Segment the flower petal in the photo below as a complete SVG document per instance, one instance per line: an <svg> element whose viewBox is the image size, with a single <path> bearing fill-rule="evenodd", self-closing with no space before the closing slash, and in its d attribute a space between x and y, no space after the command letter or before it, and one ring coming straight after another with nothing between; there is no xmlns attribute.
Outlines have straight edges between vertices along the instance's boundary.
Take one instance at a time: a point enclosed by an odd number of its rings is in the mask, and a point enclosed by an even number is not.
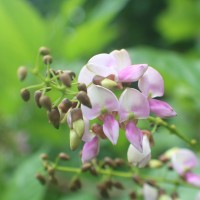
<svg viewBox="0 0 200 200"><path fill-rule="evenodd" d="M142 77L146 70L147 70L148 66L147 64L138 64L136 65L128 66L119 71L118 76L118 81L121 82L133 82L137 81Z"/></svg>
<svg viewBox="0 0 200 200"><path fill-rule="evenodd" d="M185 178L187 182L195 186L200 187L200 175L198 174L196 174L189 172L185 174Z"/></svg>
<svg viewBox="0 0 200 200"><path fill-rule="evenodd" d="M89 120L84 117L83 119L84 121L84 126L85 124L84 129L84 133L82 137L82 140L85 142L91 141L94 137L95 136L89 129L90 127Z"/></svg>
<svg viewBox="0 0 200 200"><path fill-rule="evenodd" d="M170 105L163 101L154 99L150 99L149 102L150 107L150 111L152 112L158 116L162 118L171 117L178 115L176 113Z"/></svg>
<svg viewBox="0 0 200 200"><path fill-rule="evenodd" d="M116 96L115 96L113 92L103 87L95 85L93 85L89 87L87 93L91 103L92 107L91 109L83 105L81 105L81 108L84 116L88 119L93 119L97 117L101 114L101 112L106 110L106 111L110 112L119 110L118 109L118 100Z"/></svg>
<svg viewBox="0 0 200 200"><path fill-rule="evenodd" d="M134 115L135 119L146 118L149 116L150 108L149 109L149 104L147 99L142 93L135 89L131 88L127 88L121 95L119 101L119 108L120 122L126 121L128 119L129 115Z"/></svg>
<svg viewBox="0 0 200 200"><path fill-rule="evenodd" d="M134 165L135 166L144 167L149 161L151 157L150 154L151 154L151 150L148 138L145 134L143 137L142 145L143 147L143 151L142 153L140 152L131 144L129 146L127 154L128 162ZM145 159L146 158L147 158L149 159ZM145 160L145 162L143 161ZM142 162L142 166L141 164Z"/></svg>
<svg viewBox="0 0 200 200"><path fill-rule="evenodd" d="M125 49L120 49L122 50L115 50L110 53L110 55L111 55L115 58L116 62L116 65L115 70L118 71L119 71L124 68L131 65L131 61L130 57L128 53Z"/></svg>
<svg viewBox="0 0 200 200"><path fill-rule="evenodd" d="M129 122L126 126L126 137L131 144L140 152L144 151L143 150L142 144L143 134L139 128L137 128L135 124L133 123L135 122L130 121L132 122Z"/></svg>
<svg viewBox="0 0 200 200"><path fill-rule="evenodd" d="M92 81L92 80L95 75L92 71L88 70L86 66L84 66L81 70L78 77L78 83L86 83L84 84L89 85Z"/></svg>
<svg viewBox="0 0 200 200"><path fill-rule="evenodd" d="M97 136L96 136L90 141L85 143L83 147L82 154L82 162L84 163L88 162L97 156L99 152L99 140Z"/></svg>
<svg viewBox="0 0 200 200"><path fill-rule="evenodd" d="M139 79L138 86L139 88L146 97L151 96L152 98L157 97L163 96L164 92L164 81L162 77L158 71L151 67L148 67L148 68L141 79Z"/></svg>
<svg viewBox="0 0 200 200"><path fill-rule="evenodd" d="M172 162L172 165L174 169L175 169L178 174L182 175L187 171L192 169L198 165L198 161L196 156L195 155L191 150L187 149L179 149L175 151L171 158Z"/></svg>
<svg viewBox="0 0 200 200"><path fill-rule="evenodd" d="M107 114L104 119L103 129L104 133L107 137L113 144L117 144L118 139L119 135L119 125L117 121L115 120L114 116L113 116L109 114Z"/></svg>
<svg viewBox="0 0 200 200"><path fill-rule="evenodd" d="M157 200L158 198L158 189L146 183L145 183L143 187L143 192L144 200Z"/></svg>

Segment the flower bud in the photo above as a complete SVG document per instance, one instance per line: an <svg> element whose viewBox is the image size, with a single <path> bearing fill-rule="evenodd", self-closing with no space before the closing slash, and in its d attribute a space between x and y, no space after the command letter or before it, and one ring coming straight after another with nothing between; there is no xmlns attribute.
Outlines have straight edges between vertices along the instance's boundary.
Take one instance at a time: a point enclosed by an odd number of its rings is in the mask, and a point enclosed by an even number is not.
<svg viewBox="0 0 200 200"><path fill-rule="evenodd" d="M75 131L76 130L71 129L70 132L70 146L71 150L76 150L80 144L81 143L81 139L77 134Z"/></svg>
<svg viewBox="0 0 200 200"><path fill-rule="evenodd" d="M163 164L164 163L159 160L153 159L151 161L150 159L149 166L151 168L158 168L162 167Z"/></svg>
<svg viewBox="0 0 200 200"><path fill-rule="evenodd" d="M50 50L46 47L40 47L39 50L40 55L44 56L50 54Z"/></svg>
<svg viewBox="0 0 200 200"><path fill-rule="evenodd" d="M73 125L73 128L79 137L79 138L83 138L82 137L84 133L85 127L84 120L82 119L78 119L80 120L74 121L72 127Z"/></svg>
<svg viewBox="0 0 200 200"><path fill-rule="evenodd" d="M117 85L118 84L114 81L106 78L105 79L101 81L101 85L106 88L111 90L115 88Z"/></svg>
<svg viewBox="0 0 200 200"><path fill-rule="evenodd" d="M70 156L68 154L64 153L60 153L59 156L60 159L65 161L70 159Z"/></svg>
<svg viewBox="0 0 200 200"><path fill-rule="evenodd" d="M72 103L69 99L65 98L66 99L63 99L61 103L60 103L58 107L61 111L63 113L67 113L70 108L72 107Z"/></svg>
<svg viewBox="0 0 200 200"><path fill-rule="evenodd" d="M40 91L36 91L34 94L34 98L37 106L40 108L41 108L41 104L40 104L39 100L42 95L42 92Z"/></svg>
<svg viewBox="0 0 200 200"><path fill-rule="evenodd" d="M56 107L52 109L48 112L48 118L50 122L51 123L52 123L55 128L58 129L60 124L60 114L57 107Z"/></svg>
<svg viewBox="0 0 200 200"><path fill-rule="evenodd" d="M129 194L130 200L137 200L137 194L133 191L134 192L130 192Z"/></svg>
<svg viewBox="0 0 200 200"><path fill-rule="evenodd" d="M23 100L26 102L30 99L30 92L26 89L21 89L20 93Z"/></svg>
<svg viewBox="0 0 200 200"><path fill-rule="evenodd" d="M124 188L123 184L121 182L117 181L115 182L113 182L113 186L118 189L123 190Z"/></svg>
<svg viewBox="0 0 200 200"><path fill-rule="evenodd" d="M43 160L48 160L48 155L44 153L40 155L40 158Z"/></svg>
<svg viewBox="0 0 200 200"><path fill-rule="evenodd" d="M51 64L53 60L52 58L53 57L49 55L45 55L43 58L44 65L45 64Z"/></svg>
<svg viewBox="0 0 200 200"><path fill-rule="evenodd" d="M87 93L87 87L85 83L78 83L78 89L79 91L83 91Z"/></svg>
<svg viewBox="0 0 200 200"><path fill-rule="evenodd" d="M82 91L78 92L78 94L76 96L76 97L81 103L82 104L90 108L92 108L92 106L89 98L86 92Z"/></svg>
<svg viewBox="0 0 200 200"><path fill-rule="evenodd" d="M97 85L101 85L101 82L104 78L105 80L105 77L97 75L96 74L93 78L92 83L93 81L93 84Z"/></svg>
<svg viewBox="0 0 200 200"><path fill-rule="evenodd" d="M71 87L71 78L69 74L70 73L64 72L59 76L59 78L63 84L67 87Z"/></svg>
<svg viewBox="0 0 200 200"><path fill-rule="evenodd" d="M72 123L80 119L83 119L82 110L79 108L75 108L71 110L70 113L71 117L71 121Z"/></svg>
<svg viewBox="0 0 200 200"><path fill-rule="evenodd" d="M104 160L104 165L107 165L113 168L115 167L115 164L114 160L109 157L105 157Z"/></svg>
<svg viewBox="0 0 200 200"><path fill-rule="evenodd" d="M171 200L173 199L169 196L165 194L162 194L159 198L158 200Z"/></svg>
<svg viewBox="0 0 200 200"><path fill-rule="evenodd" d="M82 172L84 172L90 170L90 169L92 165L91 163L87 162L85 164L84 162L81 168Z"/></svg>
<svg viewBox="0 0 200 200"><path fill-rule="evenodd" d="M92 127L92 132L94 133L102 139L106 139L107 138L105 134L104 133L102 125L98 124L93 124Z"/></svg>
<svg viewBox="0 0 200 200"><path fill-rule="evenodd" d="M47 96L42 95L39 100L39 104L44 108L49 111L51 111L51 106L52 106L50 98Z"/></svg>
<svg viewBox="0 0 200 200"><path fill-rule="evenodd" d="M77 76L76 75L73 71L66 70L63 72L67 72L70 76L72 81L73 80L75 80L73 79Z"/></svg>
<svg viewBox="0 0 200 200"><path fill-rule="evenodd" d="M82 186L81 182L79 178L74 178L76 179L72 180L71 185L70 183L69 189L72 191L76 191L76 190L81 188Z"/></svg>
<svg viewBox="0 0 200 200"><path fill-rule="evenodd" d="M114 163L115 161L115 165L119 167L124 165L125 163L123 159L119 158L115 158Z"/></svg>
<svg viewBox="0 0 200 200"><path fill-rule="evenodd" d="M20 81L26 80L25 79L27 76L27 68L23 66L20 66L17 71L17 74Z"/></svg>
<svg viewBox="0 0 200 200"><path fill-rule="evenodd" d="M38 173L38 174L35 175L36 179L43 185L47 184L46 183L46 180L44 176Z"/></svg>
<svg viewBox="0 0 200 200"><path fill-rule="evenodd" d="M143 192L144 200L157 200L158 196L158 189L150 185L145 183L143 187Z"/></svg>

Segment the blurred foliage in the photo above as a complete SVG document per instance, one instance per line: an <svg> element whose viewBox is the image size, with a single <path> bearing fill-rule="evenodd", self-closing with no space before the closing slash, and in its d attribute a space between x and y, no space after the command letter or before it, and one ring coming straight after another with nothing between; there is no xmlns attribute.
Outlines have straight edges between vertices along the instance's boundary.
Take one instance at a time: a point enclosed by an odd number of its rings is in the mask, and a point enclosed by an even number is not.
<svg viewBox="0 0 200 200"><path fill-rule="evenodd" d="M27 83L19 83L16 76L16 71L19 65L27 65L30 72L36 59L38 47L45 45L50 47L55 61L53 66L58 69L70 68L77 72L87 61L93 55L100 52L108 52L116 48L128 48L134 63L146 63L158 69L164 77L166 92L164 97L174 107L178 114L171 122L176 124L178 128L190 137L195 137L199 142L200 138L200 127L199 123L200 111L199 75L200 69L199 48L200 50L199 39L200 2L193 0L176 0L162 1L156 0L145 2L137 0L100 0L96 1L84 0L63 0L57 1L41 0L20 0L16 1L8 0L0 0L0 21L1 25L0 38L0 72L1 76L0 83L1 87L0 130L0 198L5 200L32 199L36 200L53 199L63 200L68 199L97 199L97 191L91 192L91 188L95 190L94 184L90 182L89 176L84 178L86 185L84 192L71 193L65 188L61 191L57 188L46 188L39 185L34 178L35 172L41 169L41 165L38 156L39 152L46 151L53 157L60 151L69 151L68 132L64 124L59 130L54 130L48 123L44 110L36 109L33 100L25 104L20 100L19 91ZM161 129L155 135L156 145L153 149L153 157L171 146L185 145L174 136L170 137L166 130ZM101 157L106 155L126 157L127 142L122 135L119 144L114 148L107 142L102 142ZM77 157L78 151L70 153L73 158L72 164L79 165L80 161ZM185 53L184 55L179 53L159 49L156 47L163 47L169 49L175 49ZM114 199L128 199L127 195L117 193ZM29 74L27 82L32 84L33 78ZM187 190L187 194L194 193L192 190ZM124 182L131 188L130 182ZM90 177L93 182L98 180ZM41 146L46 148L41 150Z"/></svg>

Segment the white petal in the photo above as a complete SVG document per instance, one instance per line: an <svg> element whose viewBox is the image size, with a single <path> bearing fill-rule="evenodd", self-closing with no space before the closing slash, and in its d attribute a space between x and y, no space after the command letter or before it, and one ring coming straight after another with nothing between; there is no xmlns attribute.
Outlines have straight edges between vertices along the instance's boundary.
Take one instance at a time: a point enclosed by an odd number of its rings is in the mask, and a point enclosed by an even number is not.
<svg viewBox="0 0 200 200"><path fill-rule="evenodd" d="M88 70L86 66L84 66L81 70L78 77L78 83L86 83L84 84L89 85L92 81L92 80L95 75L92 71Z"/></svg>
<svg viewBox="0 0 200 200"><path fill-rule="evenodd" d="M139 79L138 86L140 90L141 90L144 95L148 97L150 94L151 98L163 96L164 92L164 81L162 77L158 71L151 67L148 67L147 71L146 71L141 79Z"/></svg>
<svg viewBox="0 0 200 200"><path fill-rule="evenodd" d="M143 192L144 200L157 200L158 196L158 189L150 185L145 183L143 187Z"/></svg>
<svg viewBox="0 0 200 200"><path fill-rule="evenodd" d="M132 114L134 115L135 119L147 118L149 115L150 110L148 101L147 99L142 93L135 89L131 88L127 88L121 95L119 101L119 108L120 122L127 120L127 117Z"/></svg>
<svg viewBox="0 0 200 200"><path fill-rule="evenodd" d="M106 110L106 111L110 112L119 110L118 109L118 100L114 93L107 89L103 87L95 85L93 85L89 87L87 92L91 102L92 106L92 108L91 109L83 105L81 105L81 108L84 116L88 119L93 119L99 116L100 116L101 112Z"/></svg>

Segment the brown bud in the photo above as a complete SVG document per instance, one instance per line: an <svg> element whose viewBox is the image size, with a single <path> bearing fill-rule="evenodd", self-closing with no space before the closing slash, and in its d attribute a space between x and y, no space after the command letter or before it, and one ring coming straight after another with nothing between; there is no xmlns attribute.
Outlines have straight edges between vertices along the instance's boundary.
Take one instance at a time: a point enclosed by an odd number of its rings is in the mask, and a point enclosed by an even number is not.
<svg viewBox="0 0 200 200"><path fill-rule="evenodd" d="M49 166L47 170L49 175L53 176L55 173L55 171L53 167Z"/></svg>
<svg viewBox="0 0 200 200"><path fill-rule="evenodd" d="M47 184L46 183L46 180L44 176L38 173L38 174L35 175L36 179L43 185Z"/></svg>
<svg viewBox="0 0 200 200"><path fill-rule="evenodd" d="M75 191L81 188L82 186L81 182L79 178L75 178L74 181L73 179L69 187L69 188L71 191Z"/></svg>
<svg viewBox="0 0 200 200"><path fill-rule="evenodd" d="M58 183L58 179L54 176L50 176L49 179L50 183L51 183L55 185L59 184Z"/></svg>
<svg viewBox="0 0 200 200"><path fill-rule="evenodd" d="M137 200L137 194L134 192L130 192L129 194L130 200Z"/></svg>
<svg viewBox="0 0 200 200"><path fill-rule="evenodd" d="M44 153L40 155L40 158L43 160L48 160L48 155Z"/></svg>
<svg viewBox="0 0 200 200"><path fill-rule="evenodd" d="M61 152L59 155L59 157L60 159L65 161L70 159L70 156L68 154L64 153Z"/></svg>
<svg viewBox="0 0 200 200"><path fill-rule="evenodd" d="M96 85L101 85L101 81L105 79L105 77L97 75L96 74L93 78L92 82Z"/></svg>
<svg viewBox="0 0 200 200"><path fill-rule="evenodd" d="M63 113L67 113L70 108L72 107L72 103L69 99L65 98L66 99L63 99L61 103L60 103L58 107L61 111Z"/></svg>
<svg viewBox="0 0 200 200"><path fill-rule="evenodd" d="M85 83L78 83L78 89L79 91L83 91L87 93L87 87Z"/></svg>
<svg viewBox="0 0 200 200"><path fill-rule="evenodd" d="M81 103L82 104L90 108L92 108L92 106L89 98L86 92L82 91L78 92L78 94L76 96L76 97Z"/></svg>
<svg viewBox="0 0 200 200"><path fill-rule="evenodd" d="M107 165L113 168L114 167L116 166L114 160L110 159L112 158L106 157L104 159L104 165Z"/></svg>
<svg viewBox="0 0 200 200"><path fill-rule="evenodd" d="M23 100L26 102L30 99L30 92L26 89L21 89L20 93Z"/></svg>
<svg viewBox="0 0 200 200"><path fill-rule="evenodd" d="M52 58L53 57L49 55L45 55L43 58L44 65L45 64L51 64L53 60Z"/></svg>
<svg viewBox="0 0 200 200"><path fill-rule="evenodd" d="M44 108L49 111L51 111L51 106L52 106L50 98L48 96L42 95L39 100L39 104Z"/></svg>
<svg viewBox="0 0 200 200"><path fill-rule="evenodd" d="M70 110L71 118L72 123L79 120L79 119L83 119L82 110L79 108L75 108L71 110L71 112Z"/></svg>
<svg viewBox="0 0 200 200"><path fill-rule="evenodd" d="M42 96L42 92L40 91L36 91L34 94L34 98L37 106L40 108L41 108L41 105L39 101L41 96Z"/></svg>
<svg viewBox="0 0 200 200"><path fill-rule="evenodd" d="M90 169L92 165L91 163L85 163L83 164L81 170L82 168L82 172L84 172L90 170Z"/></svg>
<svg viewBox="0 0 200 200"><path fill-rule="evenodd" d="M142 186L143 185L143 181L138 175L134 175L133 177L133 181L139 185Z"/></svg>
<svg viewBox="0 0 200 200"><path fill-rule="evenodd" d="M63 73L61 73L59 77L59 78L64 85L68 87L71 87L71 75L70 77L69 73L65 72Z"/></svg>
<svg viewBox="0 0 200 200"><path fill-rule="evenodd" d="M98 176L98 173L96 169L92 166L90 168L90 173L94 176Z"/></svg>
<svg viewBox="0 0 200 200"><path fill-rule="evenodd" d="M109 193L108 193L107 189L103 183L103 185L101 184L100 183L97 187L101 196L101 197L105 198L109 198Z"/></svg>
<svg viewBox="0 0 200 200"><path fill-rule="evenodd" d="M105 183L105 187L109 189L112 189L113 184L112 180L108 179L110 180L106 180Z"/></svg>
<svg viewBox="0 0 200 200"><path fill-rule="evenodd" d="M44 47L40 47L39 50L40 55L44 56L50 54L50 52L49 48L42 46Z"/></svg>
<svg viewBox="0 0 200 200"><path fill-rule="evenodd" d="M93 124L92 127L92 132L94 133L102 139L106 139L107 137L104 133L102 125L98 124Z"/></svg>
<svg viewBox="0 0 200 200"><path fill-rule="evenodd" d="M177 200L179 197L178 193L177 192L173 192L171 195L171 196L173 200Z"/></svg>
<svg viewBox="0 0 200 200"><path fill-rule="evenodd" d="M113 186L118 189L123 190L124 188L123 184L121 182L117 181L113 183Z"/></svg>
<svg viewBox="0 0 200 200"><path fill-rule="evenodd" d="M67 72L70 76L72 81L76 76L76 74L72 71L67 70L64 72Z"/></svg>
<svg viewBox="0 0 200 200"><path fill-rule="evenodd" d="M20 81L26 80L25 79L27 75L27 68L23 66L20 66L17 71L17 74Z"/></svg>
<svg viewBox="0 0 200 200"><path fill-rule="evenodd" d="M118 166L119 167L124 165L125 163L126 162L122 159L120 158L115 158L114 163L115 161L116 166Z"/></svg>
<svg viewBox="0 0 200 200"><path fill-rule="evenodd" d="M57 107L56 107L52 109L50 109L52 110L48 112L48 118L50 123L52 123L55 128L58 129L60 124L60 114Z"/></svg>

